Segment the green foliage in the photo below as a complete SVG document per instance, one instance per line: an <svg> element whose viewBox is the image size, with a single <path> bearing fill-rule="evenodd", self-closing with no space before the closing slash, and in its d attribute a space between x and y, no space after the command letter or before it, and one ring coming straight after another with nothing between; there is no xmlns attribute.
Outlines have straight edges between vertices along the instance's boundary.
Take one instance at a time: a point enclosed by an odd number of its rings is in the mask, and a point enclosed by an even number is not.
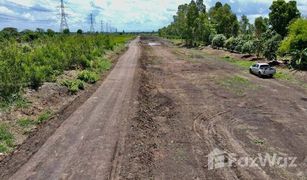
<svg viewBox="0 0 307 180"><path fill-rule="evenodd" d="M238 44L238 38L232 37L226 40L224 45L226 49L227 49L232 52L234 52L235 51Z"/></svg>
<svg viewBox="0 0 307 180"><path fill-rule="evenodd" d="M270 21L266 18L264 18L260 16L261 17L256 18L255 21L255 33L257 38L260 38L262 34L266 32L268 30L269 26L268 21Z"/></svg>
<svg viewBox="0 0 307 180"><path fill-rule="evenodd" d="M79 72L78 79L79 79L85 82L93 84L97 82L99 79L99 78L98 74L92 71L86 70L82 71L80 74Z"/></svg>
<svg viewBox="0 0 307 180"><path fill-rule="evenodd" d="M254 43L253 41L247 41L247 43L246 41L242 47L242 53L244 53L251 54L255 52L255 48Z"/></svg>
<svg viewBox="0 0 307 180"><path fill-rule="evenodd" d="M294 68L307 69L307 20L305 19L299 19L292 23L289 27L289 33L287 37L283 40L279 49L280 54L289 54L293 57L292 58L291 64Z"/></svg>
<svg viewBox="0 0 307 180"><path fill-rule="evenodd" d="M264 43L264 47L263 54L268 60L276 60L277 58L277 51L280 43L282 39L282 37L280 35L273 32L272 32L268 34L272 35L271 36L271 38L270 38Z"/></svg>
<svg viewBox="0 0 307 180"><path fill-rule="evenodd" d="M67 34L66 35L70 34L70 30L68 29L64 29L63 32L63 34Z"/></svg>
<svg viewBox="0 0 307 180"><path fill-rule="evenodd" d="M52 115L52 112L50 111L46 111L41 114L39 116L36 121L37 124L40 124L50 119Z"/></svg>
<svg viewBox="0 0 307 180"><path fill-rule="evenodd" d="M0 151L1 153L5 153L9 151L14 145L14 137L13 135L9 130L8 126L4 124L0 124Z"/></svg>
<svg viewBox="0 0 307 180"><path fill-rule="evenodd" d="M23 119L19 119L17 122L18 125L23 128L27 128L33 125L34 123L34 121L28 118L21 118Z"/></svg>
<svg viewBox="0 0 307 180"><path fill-rule="evenodd" d="M102 58L106 50L111 50L116 46L124 43L134 36L128 35L109 35L107 36L99 34L82 36L78 35L68 35L54 34L54 36L45 35L38 32L34 32L26 30L22 32L15 38L10 37L0 42L0 100L1 102L7 99L14 95L19 94L24 88L29 87L37 90L44 82L53 82L57 76L62 74L65 70L80 69L93 69L98 72L100 72L111 67L111 62L108 62ZM9 31L7 28L5 31Z"/></svg>
<svg viewBox="0 0 307 180"><path fill-rule="evenodd" d="M83 34L83 31L80 29L78 29L77 32L77 34Z"/></svg>
<svg viewBox="0 0 307 180"><path fill-rule="evenodd" d="M269 15L270 23L272 26L273 30L274 30L283 37L285 37L287 33L287 28L290 23L293 19L299 18L301 14L297 8L297 2L295 1L289 1L288 3L284 0L276 0L278 1L273 1L273 3L270 8L271 11Z"/></svg>
<svg viewBox="0 0 307 180"><path fill-rule="evenodd" d="M222 48L224 46L226 39L226 38L223 34L219 34L215 36L212 41L212 47L215 48Z"/></svg>
<svg viewBox="0 0 307 180"><path fill-rule="evenodd" d="M76 94L79 90L83 90L85 89L85 85L83 81L79 79L75 80L66 80L61 84L65 86L66 86L71 94Z"/></svg>

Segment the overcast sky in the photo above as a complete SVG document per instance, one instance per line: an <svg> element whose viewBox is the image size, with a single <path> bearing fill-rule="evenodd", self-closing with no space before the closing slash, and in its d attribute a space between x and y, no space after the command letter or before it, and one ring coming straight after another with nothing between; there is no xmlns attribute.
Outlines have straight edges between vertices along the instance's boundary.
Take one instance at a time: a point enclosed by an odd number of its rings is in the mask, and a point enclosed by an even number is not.
<svg viewBox="0 0 307 180"><path fill-rule="evenodd" d="M100 21L108 22L118 29L120 31L149 31L156 30L170 23L173 16L176 12L178 5L191 2L188 0L64 0L68 17L68 23L71 30L74 31L78 29L82 29L88 31L90 26L89 24L90 14L93 13L95 24L95 29L100 31ZM38 27L46 29L50 28L55 30L59 30L60 19L59 10L60 0L0 0L0 30L4 27L16 27L20 30L27 29L34 29ZM230 4L234 12L239 16L246 14L252 21L260 15L267 16L269 12L268 8L271 4L273 0L221 0L221 2ZM307 0L297 0L299 8L303 15L307 16ZM207 7L207 9L216 3L216 0L204 0Z"/></svg>

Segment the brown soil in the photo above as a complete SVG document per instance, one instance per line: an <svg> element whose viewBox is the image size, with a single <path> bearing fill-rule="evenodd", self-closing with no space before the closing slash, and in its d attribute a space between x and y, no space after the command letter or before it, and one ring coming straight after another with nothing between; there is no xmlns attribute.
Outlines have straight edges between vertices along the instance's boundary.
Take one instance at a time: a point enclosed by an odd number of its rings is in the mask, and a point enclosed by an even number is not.
<svg viewBox="0 0 307 180"><path fill-rule="evenodd" d="M139 110L137 116L131 120L131 128L128 132L125 151L125 156L121 172L121 179L295 179L306 178L307 158L306 154L307 144L307 105L305 89L284 83L274 79L262 79L244 72L238 68L226 62L204 56L194 58L190 57L191 51L186 49L179 53L165 43L161 46L147 46L148 42L158 42L162 40L147 37L142 39L143 44L142 67L142 78L139 96ZM231 153L236 153L240 157L257 157L258 153L275 153L285 156L293 156L298 158L296 162L298 166L294 168L263 167L243 168L234 163L228 168L209 170L207 155L215 148ZM223 82L233 77L242 77L248 81L248 85L224 87Z"/></svg>
<svg viewBox="0 0 307 180"><path fill-rule="evenodd" d="M68 117L62 124L46 126L46 132L52 134L56 128L60 126L40 149L42 141L37 138L28 144L37 147L38 152L33 151L29 148L33 156L27 156L27 148L15 161L16 166L18 161L30 160L15 173L20 166L14 167L14 163L0 166L1 179L64 179L224 179L306 179L307 159L307 100L306 89L295 84L288 83L273 79L262 79L252 75L233 65L218 59L218 54L214 58L201 52L193 55L194 50L173 48L167 41L154 37L141 37L140 47L136 44L121 58L113 71L90 99ZM286 168L260 166L245 168L235 162L229 167L213 170L209 170L208 155L215 147L228 153L234 153L241 157L257 157L259 153L276 153L282 156L297 157L296 163L298 167ZM136 65L139 52L141 52L140 68ZM161 46L148 46L149 42L161 43ZM226 156L225 162L229 162L233 158ZM37 140L39 145L34 145ZM48 131L48 127L53 130Z"/></svg>
<svg viewBox="0 0 307 180"><path fill-rule="evenodd" d="M38 126L33 126L25 130L15 126L11 126L11 131L13 131L15 137L16 145L15 149L12 153L1 156L0 167L0 179L6 179L14 173L32 157L55 131L60 127L62 123L88 99L101 85L114 67L118 59L126 50L126 48L108 54L107 56L113 63L110 71L103 73L99 81L93 85L87 85L86 90L78 92L76 95L71 95L66 87L58 85L57 83L45 83L38 91L28 90L27 91L24 96L31 103L28 107L22 108L14 108L7 112L1 113L1 121L7 122L14 125L18 119L28 117L26 118L35 119L42 113L46 111L50 111L54 114L50 119ZM58 78L58 80L65 79L75 79L78 73L77 71L68 71Z"/></svg>

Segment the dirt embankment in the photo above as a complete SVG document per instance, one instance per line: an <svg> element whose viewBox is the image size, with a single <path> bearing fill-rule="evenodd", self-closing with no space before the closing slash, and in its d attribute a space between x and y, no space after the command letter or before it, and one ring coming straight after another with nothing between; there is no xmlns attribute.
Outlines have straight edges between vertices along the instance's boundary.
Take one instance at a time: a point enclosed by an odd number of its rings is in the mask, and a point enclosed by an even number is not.
<svg viewBox="0 0 307 180"><path fill-rule="evenodd" d="M144 52L142 58L143 68L142 85L140 89L139 103L140 109L137 117L133 119L131 128L128 133L126 155L121 174L122 179L149 179L153 178L160 179L295 179L306 178L307 121L306 123L307 110L306 91L301 87L274 79L260 79L225 61L210 57L200 53L196 56L190 56L194 52L187 50L181 53L156 38L142 38ZM259 153L263 155L267 152L271 155L276 154L283 157L297 157L297 167L261 166L258 160L258 165L253 167L244 167L238 162L234 162L228 167L210 170L208 162L208 156L214 149L218 149L228 154L235 154L239 157L257 157ZM148 42L161 42L162 46L148 46ZM229 162L233 157L225 156L225 163Z"/></svg>

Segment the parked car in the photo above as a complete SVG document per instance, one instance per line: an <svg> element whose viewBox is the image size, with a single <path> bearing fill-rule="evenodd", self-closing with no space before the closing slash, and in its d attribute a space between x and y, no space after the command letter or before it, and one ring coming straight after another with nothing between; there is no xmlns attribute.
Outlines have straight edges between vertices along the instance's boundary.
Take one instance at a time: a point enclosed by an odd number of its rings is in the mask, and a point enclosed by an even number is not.
<svg viewBox="0 0 307 180"><path fill-rule="evenodd" d="M257 75L260 77L266 76L267 77L273 77L276 73L276 69L270 66L269 64L265 63L259 63L252 65L250 68L250 73Z"/></svg>

